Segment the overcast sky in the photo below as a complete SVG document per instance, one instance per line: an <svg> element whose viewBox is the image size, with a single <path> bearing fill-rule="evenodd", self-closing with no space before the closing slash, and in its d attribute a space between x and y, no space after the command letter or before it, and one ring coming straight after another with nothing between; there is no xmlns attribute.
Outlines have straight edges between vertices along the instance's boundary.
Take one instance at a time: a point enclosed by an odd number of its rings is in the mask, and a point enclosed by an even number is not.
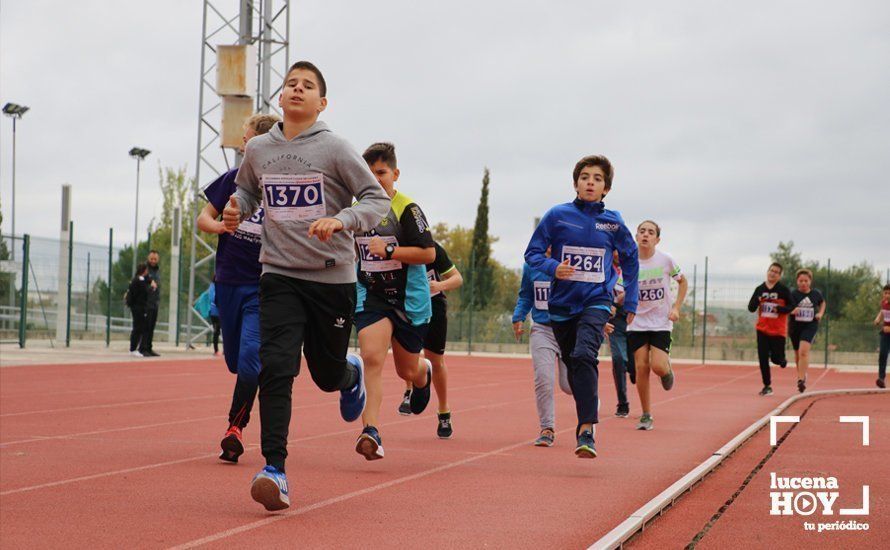
<svg viewBox="0 0 890 550"><path fill-rule="evenodd" d="M497 259L518 268L534 222L551 205L573 199L571 171L579 157L599 152L611 158L617 173L606 206L621 211L630 227L649 217L663 225L662 247L687 267L709 255L712 269L721 272L762 272L779 240L793 240L805 258L828 259L839 268L867 259L883 271L890 266L890 4L884 1L706 1L414 2L410 1L330 2L316 0L292 2L291 60L312 59L327 76L330 104L322 119L359 149L381 139L396 143L402 175L399 187L422 206L431 222L473 225L484 166L491 169L490 224ZM150 149L140 191L140 227L161 213L157 165L194 168L201 30L200 0L137 1L5 1L0 12L0 99L31 106L18 128L16 232L57 237L62 183L72 185L76 240L103 244L112 225L119 245L132 241L136 163L126 155L132 145ZM0 125L0 193L6 234L11 228L11 122L4 116Z"/></svg>

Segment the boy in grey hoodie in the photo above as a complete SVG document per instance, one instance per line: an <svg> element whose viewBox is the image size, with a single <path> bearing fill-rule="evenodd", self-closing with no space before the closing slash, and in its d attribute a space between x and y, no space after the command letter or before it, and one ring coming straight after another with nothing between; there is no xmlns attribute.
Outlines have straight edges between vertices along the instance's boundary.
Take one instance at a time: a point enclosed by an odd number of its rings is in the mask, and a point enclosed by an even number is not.
<svg viewBox="0 0 890 550"><path fill-rule="evenodd" d="M238 189L222 213L227 232L232 232L262 204L265 214L262 236L260 295L260 354L259 397L262 451L268 465L254 478L250 495L270 511L289 507L287 483L284 473L293 381L299 371L301 347L314 383L327 392L340 391L341 416L349 422L360 417L365 403L363 368L360 357L347 353L356 301L356 277L353 233L373 229L390 210L390 202L360 155L317 118L327 105L326 86L322 73L312 64L303 60L290 67L278 102L285 119L264 135L249 140L236 180Z"/></svg>

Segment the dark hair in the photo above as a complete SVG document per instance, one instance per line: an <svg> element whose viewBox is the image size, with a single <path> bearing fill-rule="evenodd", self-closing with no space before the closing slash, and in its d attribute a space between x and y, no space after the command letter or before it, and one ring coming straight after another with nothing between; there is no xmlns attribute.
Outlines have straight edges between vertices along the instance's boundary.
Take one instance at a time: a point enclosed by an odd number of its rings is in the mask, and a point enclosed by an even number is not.
<svg viewBox="0 0 890 550"><path fill-rule="evenodd" d="M770 264L769 268L776 267L781 271L779 272L784 272L784 269L782 265L778 262L774 262Z"/></svg>
<svg viewBox="0 0 890 550"><path fill-rule="evenodd" d="M151 254L158 254L159 256L159 252L157 250L153 249L152 248L149 252L149 256Z"/></svg>
<svg viewBox="0 0 890 550"><path fill-rule="evenodd" d="M645 220L639 224L637 228L639 231L639 229L643 224L648 223L649 223L655 226L656 232L657 237L661 238L660 237L661 230L660 227L655 221L651 220Z"/></svg>
<svg viewBox="0 0 890 550"><path fill-rule="evenodd" d="M379 161L383 162L393 170L397 169L397 160L395 151L395 147L392 143L386 142L378 142L369 146L362 155L363 158L369 166L374 164Z"/></svg>
<svg viewBox="0 0 890 550"><path fill-rule="evenodd" d="M807 275L812 282L813 278L813 274L811 270L804 268L801 269L797 270L795 277L795 280L799 278L802 275Z"/></svg>
<svg viewBox="0 0 890 550"><path fill-rule="evenodd" d="M321 97L326 97L327 88L326 86L326 82L322 73L313 63L303 60L305 61L299 61L293 64L288 70L285 76L284 82L286 83L289 76L293 71L298 69L307 70L315 74L318 80L319 89Z"/></svg>
<svg viewBox="0 0 890 550"><path fill-rule="evenodd" d="M591 155L584 157L576 163L573 172L573 182L577 184L581 172L584 168L592 166L598 166L603 170L605 178L605 190L611 189L612 182L614 174L614 170L612 165L606 157L601 155Z"/></svg>
<svg viewBox="0 0 890 550"><path fill-rule="evenodd" d="M145 263L138 263L136 267L136 271L134 276L138 276L147 270L147 264Z"/></svg>
<svg viewBox="0 0 890 550"><path fill-rule="evenodd" d="M884 285L882 290L885 291L890 291L890 283Z"/></svg>

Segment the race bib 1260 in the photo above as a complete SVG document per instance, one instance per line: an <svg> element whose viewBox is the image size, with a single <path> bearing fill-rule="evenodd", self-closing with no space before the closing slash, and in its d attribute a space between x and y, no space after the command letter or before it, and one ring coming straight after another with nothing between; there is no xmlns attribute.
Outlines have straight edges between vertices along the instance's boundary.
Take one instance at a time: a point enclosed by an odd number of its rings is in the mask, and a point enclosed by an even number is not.
<svg viewBox="0 0 890 550"><path fill-rule="evenodd" d="M799 308L795 316L796 321L801 322L810 322L814 321L815 317L815 312L814 308L810 307L803 307Z"/></svg>
<svg viewBox="0 0 890 550"><path fill-rule="evenodd" d="M665 296L665 289L662 287L656 287L652 288L640 288L640 293L639 302L652 302L664 300Z"/></svg>
<svg viewBox="0 0 890 550"><path fill-rule="evenodd" d="M548 311L548 306L550 291L550 281L533 281L534 299L534 307L539 310Z"/></svg>
<svg viewBox="0 0 890 550"><path fill-rule="evenodd" d="M562 262L567 261L575 270L569 280L581 282L600 283L605 281L604 263L605 249L601 248L573 246L562 246Z"/></svg>
<svg viewBox="0 0 890 550"><path fill-rule="evenodd" d="M324 197L323 175L319 173L310 175L299 175L265 174L261 179L266 215L274 222L314 220L325 216L326 212Z"/></svg>
<svg viewBox="0 0 890 550"><path fill-rule="evenodd" d="M375 255L370 252L370 242L374 237L365 236L359 237L355 237L360 252L361 270L368 272L385 272L400 270L403 264L397 260L387 260ZM384 243L398 246L398 242L395 236L377 236L384 241Z"/></svg>

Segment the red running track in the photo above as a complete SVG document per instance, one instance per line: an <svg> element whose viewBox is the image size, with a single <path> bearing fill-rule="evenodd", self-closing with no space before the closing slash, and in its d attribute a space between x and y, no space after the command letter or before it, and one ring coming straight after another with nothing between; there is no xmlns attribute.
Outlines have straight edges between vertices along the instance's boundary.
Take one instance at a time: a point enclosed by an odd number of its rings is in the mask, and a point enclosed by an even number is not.
<svg viewBox="0 0 890 550"><path fill-rule="evenodd" d="M346 424L339 418L337 394L323 394L303 374L296 380L288 467L292 507L283 513L269 514L249 498L249 481L264 463L258 449L258 417L244 431L248 449L238 466L219 462L216 457L234 380L220 360L13 367L0 369L0 534L4 547L130 547L153 548L238 545L360 548L404 546L453 547L586 547L794 392L794 372L775 370L775 395L761 399L757 367L676 366L677 382L672 392L654 390L655 431L633 430L640 407L631 385L631 419L612 417L616 401L608 361L601 366L602 419L597 434L598 459L581 461L573 456L574 405L569 395L556 394L558 441L552 449L532 447L537 428L530 360L451 357L449 363L455 438L437 440L433 412L405 418L395 413L403 389L391 366L385 370L385 397L380 426L387 458L369 463L353 451L360 424ZM812 390L870 385L873 376L815 370L810 376Z"/></svg>

